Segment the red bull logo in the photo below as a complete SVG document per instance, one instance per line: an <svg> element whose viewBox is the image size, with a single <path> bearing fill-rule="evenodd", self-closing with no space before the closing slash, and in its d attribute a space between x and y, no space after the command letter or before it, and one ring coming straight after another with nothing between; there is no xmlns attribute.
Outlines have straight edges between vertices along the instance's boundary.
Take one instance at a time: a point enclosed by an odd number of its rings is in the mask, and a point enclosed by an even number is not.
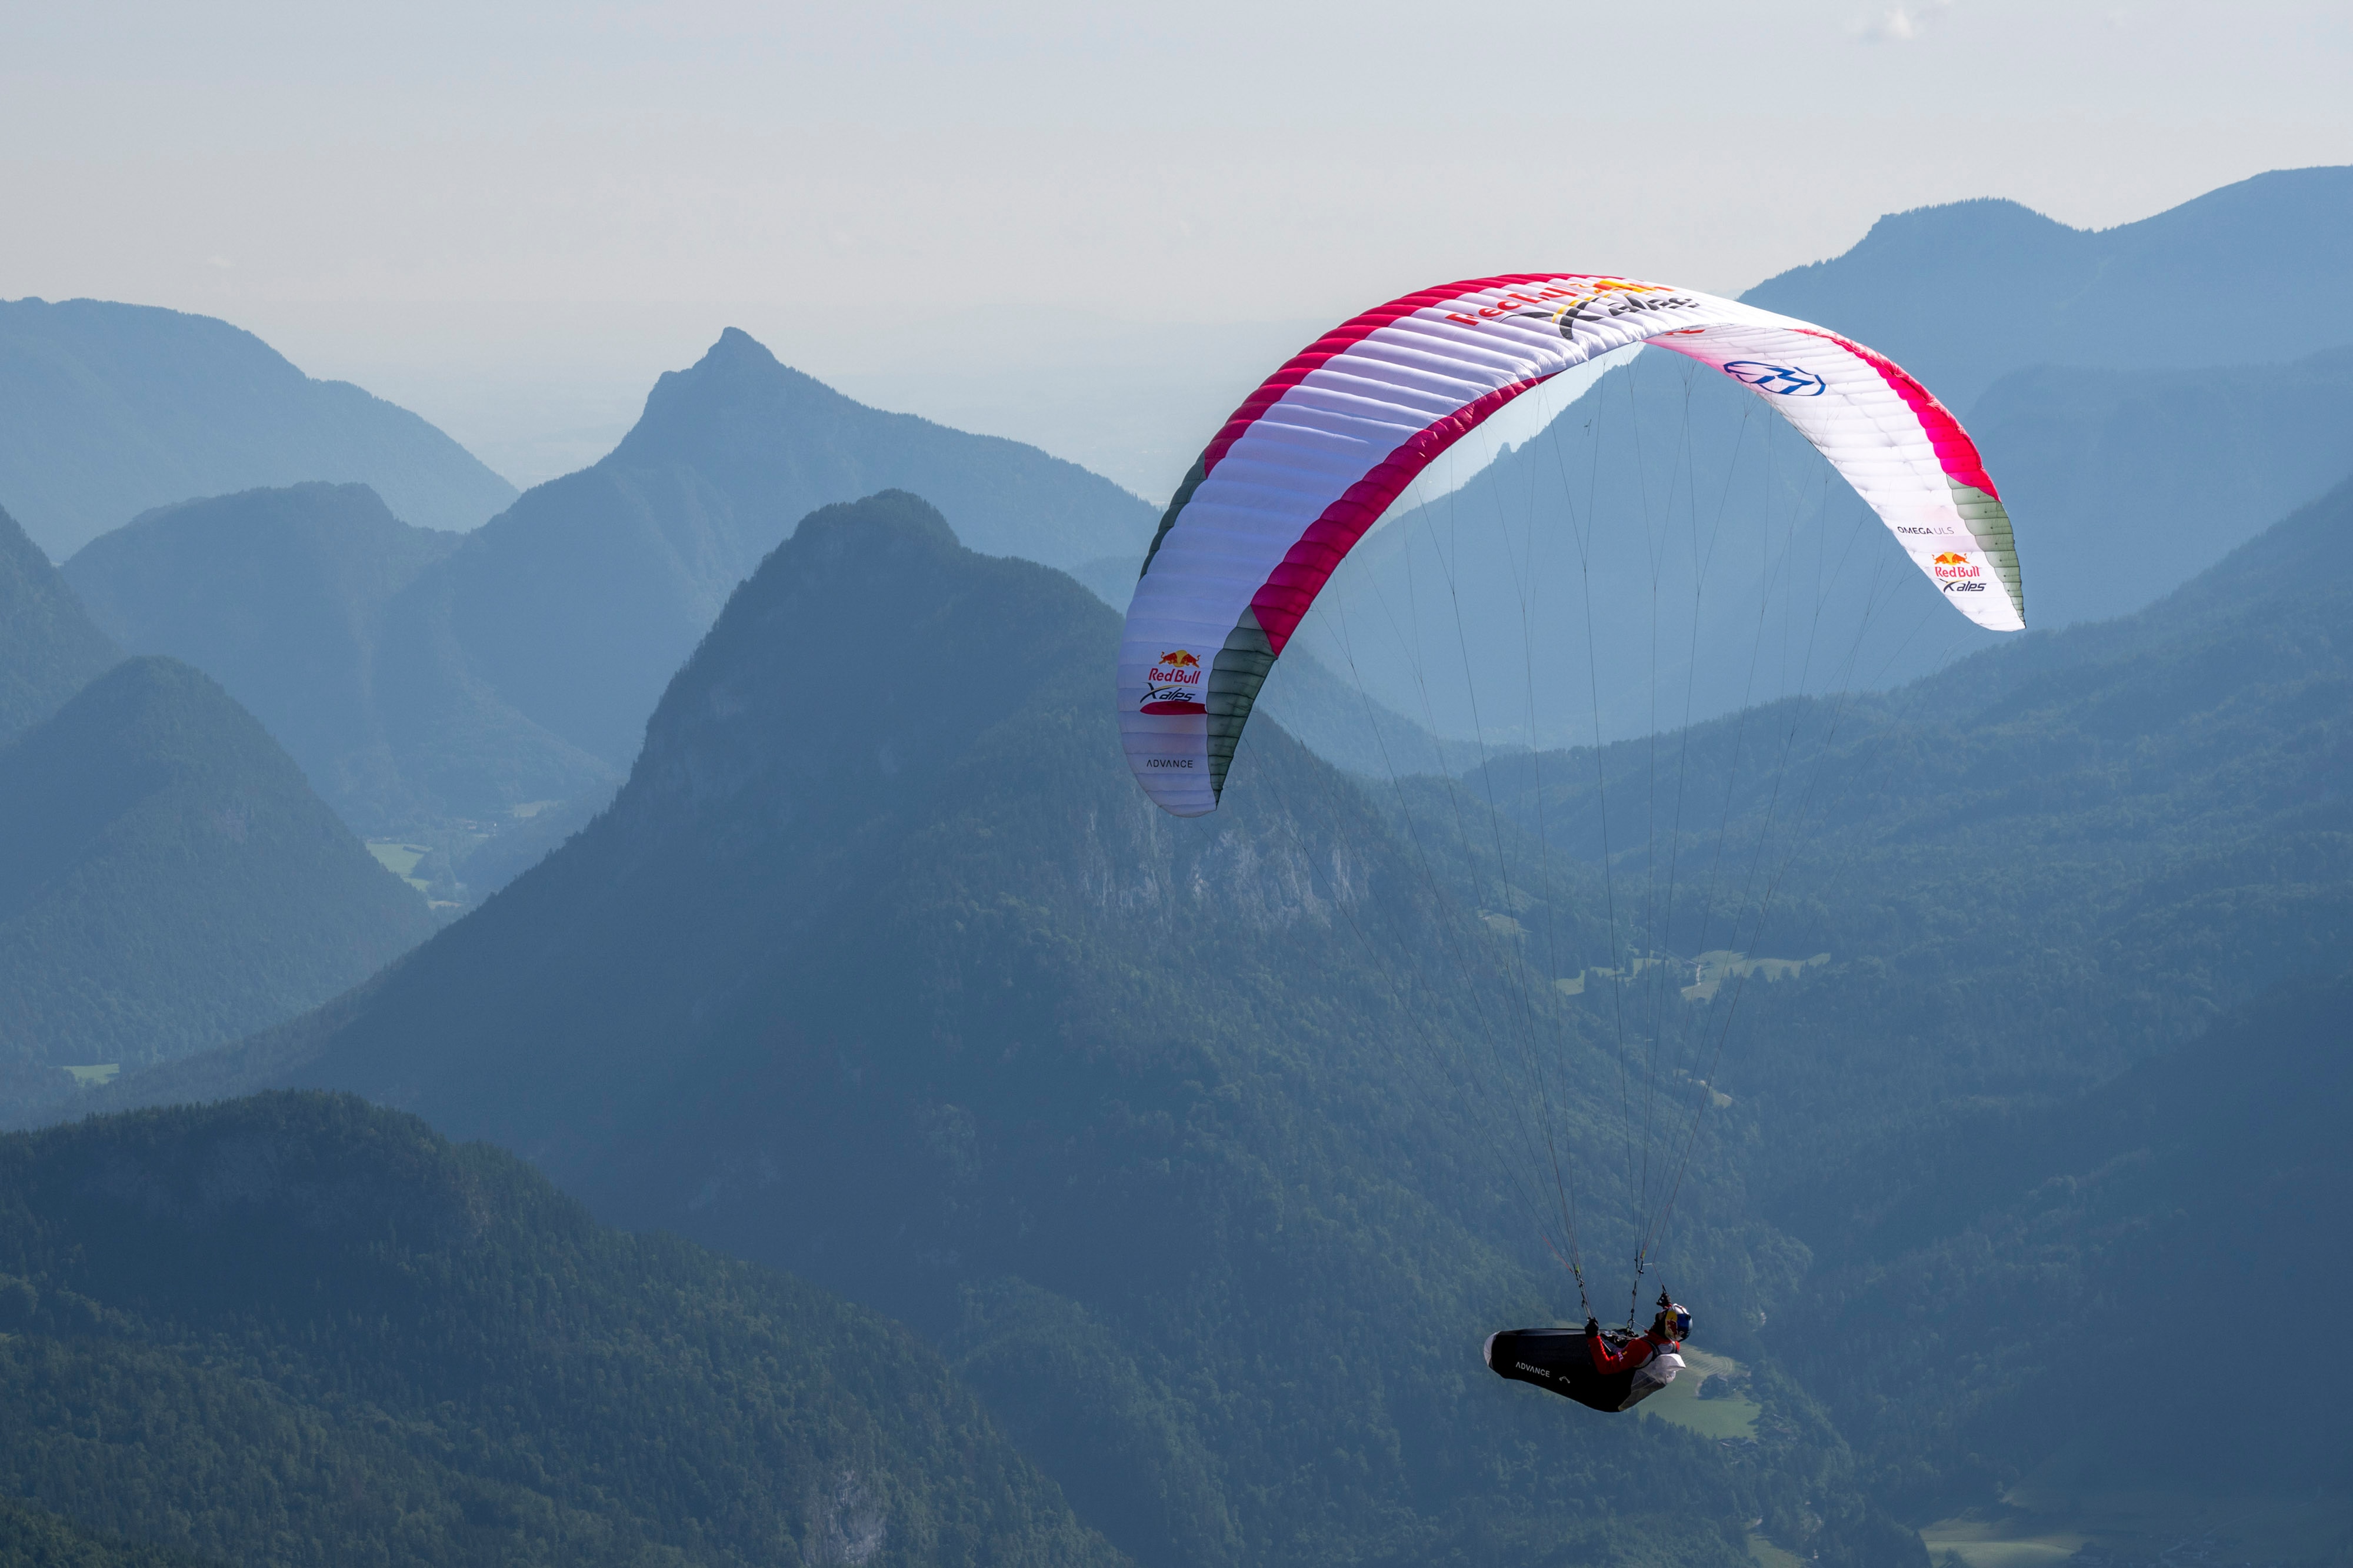
<svg viewBox="0 0 2353 1568"><path fill-rule="evenodd" d="M1662 285L1619 278L1587 276L1575 279L1576 287L1521 286L1498 292L1493 304L1472 306L1465 300L1466 310L1447 311L1447 319L1467 326L1503 317L1536 315L1560 325L1566 336L1570 321L1596 321L1607 317L1696 303L1690 297L1673 294Z"/></svg>
<svg viewBox="0 0 2353 1568"><path fill-rule="evenodd" d="M1181 648L1162 653L1146 673L1145 695L1138 711L1146 714L1167 715L1198 714L1207 712L1203 696L1203 673L1199 658Z"/></svg>
<svg viewBox="0 0 2353 1568"><path fill-rule="evenodd" d="M1978 568L1969 563L1966 555L1952 552L1943 552L1933 557L1932 571L1937 579L1969 579L1978 577L1980 574Z"/></svg>

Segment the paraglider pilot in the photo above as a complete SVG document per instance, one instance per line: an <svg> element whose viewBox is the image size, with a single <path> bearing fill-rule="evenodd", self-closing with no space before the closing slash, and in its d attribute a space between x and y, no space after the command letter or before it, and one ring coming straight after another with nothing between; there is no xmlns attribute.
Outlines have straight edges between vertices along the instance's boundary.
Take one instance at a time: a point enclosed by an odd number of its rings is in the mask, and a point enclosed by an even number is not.
<svg viewBox="0 0 2353 1568"><path fill-rule="evenodd" d="M1685 1363L1678 1350L1690 1332L1691 1314L1662 1291L1651 1326L1640 1335L1606 1330L1589 1317L1582 1332L1562 1329L1512 1330L1489 1337L1484 1352L1488 1365L1501 1376L1541 1386L1599 1411L1624 1412L1672 1381Z"/></svg>
<svg viewBox="0 0 2353 1568"><path fill-rule="evenodd" d="M1585 1327L1588 1353L1596 1370L1605 1374L1633 1371L1651 1362L1660 1352L1676 1352L1683 1339L1687 1337L1691 1320L1688 1311L1675 1303L1662 1290L1652 1325L1642 1334L1626 1342L1621 1350L1612 1346L1605 1337L1598 1321L1589 1317ZM1672 1381L1672 1370L1659 1384Z"/></svg>

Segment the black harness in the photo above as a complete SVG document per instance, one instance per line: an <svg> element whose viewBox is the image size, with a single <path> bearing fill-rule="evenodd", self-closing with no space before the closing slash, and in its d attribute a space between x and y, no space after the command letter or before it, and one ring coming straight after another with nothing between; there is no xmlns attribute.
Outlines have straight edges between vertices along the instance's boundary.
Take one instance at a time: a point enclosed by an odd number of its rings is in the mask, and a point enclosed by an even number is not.
<svg viewBox="0 0 2353 1568"><path fill-rule="evenodd" d="M1595 1366L1584 1331L1556 1328L1505 1331L1492 1336L1485 1349L1487 1363L1498 1375L1543 1388L1597 1410L1610 1413L1625 1412L1662 1386L1654 1378L1641 1378L1642 1367L1605 1373ZM1603 1330L1601 1337L1613 1352L1620 1352L1638 1336L1622 1330Z"/></svg>

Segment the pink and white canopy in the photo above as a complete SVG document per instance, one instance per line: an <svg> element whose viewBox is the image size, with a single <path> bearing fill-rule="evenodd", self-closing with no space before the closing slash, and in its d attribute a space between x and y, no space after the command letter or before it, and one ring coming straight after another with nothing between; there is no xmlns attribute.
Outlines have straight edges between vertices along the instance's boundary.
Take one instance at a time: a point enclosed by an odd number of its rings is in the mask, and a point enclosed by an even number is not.
<svg viewBox="0 0 2353 1568"><path fill-rule="evenodd" d="M1608 352L1639 342L1671 349L1738 379L1801 431L1875 510L1908 554L1968 619L1991 629L2022 629L2022 592L2010 521L1973 444L1953 416L1911 375L1873 350L1802 321L1695 291L1609 276L1533 273L1463 281L1412 294L1356 317L1293 358L1240 406L1202 454L1166 510L1130 605L1117 675L1124 748L1143 788L1161 807L1186 817L1213 811L1238 740L1264 679L1337 563L1427 465L1496 410L1552 377Z"/></svg>

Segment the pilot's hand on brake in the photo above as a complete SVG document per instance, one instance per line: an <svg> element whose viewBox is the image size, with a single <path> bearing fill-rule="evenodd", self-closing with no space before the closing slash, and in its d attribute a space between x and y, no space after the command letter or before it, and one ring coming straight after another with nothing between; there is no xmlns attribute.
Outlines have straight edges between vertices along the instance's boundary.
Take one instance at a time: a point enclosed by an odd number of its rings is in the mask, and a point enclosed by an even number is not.
<svg viewBox="0 0 2353 1568"><path fill-rule="evenodd" d="M1584 1330L1588 1336L1598 1336L1600 1331L1600 1326L1596 1319L1588 1317Z"/></svg>

